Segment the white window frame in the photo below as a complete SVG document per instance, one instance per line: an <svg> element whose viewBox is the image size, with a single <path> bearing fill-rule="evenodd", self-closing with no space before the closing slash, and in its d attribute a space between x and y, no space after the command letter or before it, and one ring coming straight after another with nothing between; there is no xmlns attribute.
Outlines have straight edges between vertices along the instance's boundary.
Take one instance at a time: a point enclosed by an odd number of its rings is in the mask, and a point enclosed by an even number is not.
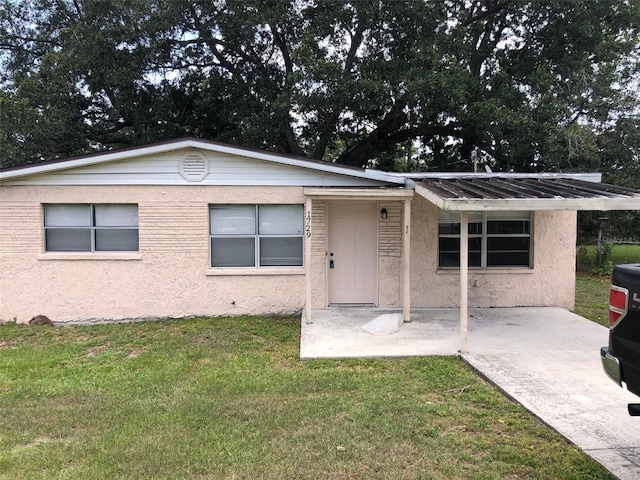
<svg viewBox="0 0 640 480"><path fill-rule="evenodd" d="M139 252L139 228L138 205L131 203L90 203L49 203L43 205L44 243L44 252L51 254L77 254L90 253L94 254L107 253L135 253ZM48 231L63 230L83 230L89 232L90 240L88 249L74 250L48 249ZM102 230L136 230L136 244L135 249L119 250L98 249L96 245L96 233ZM47 209L50 207L84 207L88 209L89 217L89 225L49 225ZM120 206L135 207L135 222L128 225L111 225L105 226L97 225L96 216L96 207L111 206L116 207Z"/></svg>
<svg viewBox="0 0 640 480"><path fill-rule="evenodd" d="M479 232L469 228L468 239L480 239L480 265L473 265L469 259L469 269L533 269L533 237L532 233L533 215L531 211L493 211L489 212L469 212L468 224L480 224ZM528 253L528 265L488 265L489 243L490 238L529 238ZM461 233L440 233L440 224L460 224L459 213L445 211L438 209L438 252L437 257L438 269L445 270L459 270L459 266L442 266L440 255L440 238L458 238L458 260L460 250L459 241ZM528 222L528 233L507 234L503 233L488 233L488 223L493 221L519 221ZM470 246L468 255L472 255L472 251Z"/></svg>
<svg viewBox="0 0 640 480"><path fill-rule="evenodd" d="M228 269L232 270L249 269L263 270L270 269L298 269L302 270L304 267L304 205L300 204L209 204L209 267L212 269ZM253 233L232 233L228 234L220 233L213 233L214 226L211 211L217 207L242 207L246 208L250 207L254 209L254 217ZM250 238L254 240L253 265L213 265L214 259L213 251L215 239L242 239L245 238ZM300 262L293 265L289 263L278 265L261 265L261 239L288 238L300 239ZM260 212L261 208L278 207L280 206L289 206L299 208L299 225L296 226L297 231L294 233L260 233L260 227L261 223L260 218Z"/></svg>

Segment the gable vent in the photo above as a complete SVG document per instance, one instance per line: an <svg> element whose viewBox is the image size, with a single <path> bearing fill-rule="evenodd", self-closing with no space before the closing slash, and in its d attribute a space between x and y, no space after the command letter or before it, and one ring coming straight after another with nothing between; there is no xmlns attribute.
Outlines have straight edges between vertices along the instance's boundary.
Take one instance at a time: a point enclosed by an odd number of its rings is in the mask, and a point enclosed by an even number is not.
<svg viewBox="0 0 640 480"><path fill-rule="evenodd" d="M180 164L180 173L187 181L194 182L198 182L203 180L209 172L209 161L199 152L194 152L183 155Z"/></svg>

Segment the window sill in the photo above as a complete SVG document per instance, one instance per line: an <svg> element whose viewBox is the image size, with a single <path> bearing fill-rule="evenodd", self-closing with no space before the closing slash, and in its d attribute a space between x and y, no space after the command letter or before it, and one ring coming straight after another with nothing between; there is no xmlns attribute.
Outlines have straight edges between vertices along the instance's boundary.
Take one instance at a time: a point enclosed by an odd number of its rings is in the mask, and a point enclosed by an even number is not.
<svg viewBox="0 0 640 480"><path fill-rule="evenodd" d="M515 267L507 268L509 267L495 268L485 268L471 267L467 270L474 275L508 274L531 274L535 273L534 268L524 267ZM458 268L452 268L450 269L437 269L437 275L459 275L460 269Z"/></svg>
<svg viewBox="0 0 640 480"><path fill-rule="evenodd" d="M206 271L205 276L262 276L285 275L304 275L306 270L302 267L290 268L285 267L281 268L212 268Z"/></svg>
<svg viewBox="0 0 640 480"><path fill-rule="evenodd" d="M98 253L86 252L88 253L45 253L38 255L37 259L45 261L53 260L88 261L112 261L116 260L119 261L142 260L142 255L138 253L108 253L104 252Z"/></svg>

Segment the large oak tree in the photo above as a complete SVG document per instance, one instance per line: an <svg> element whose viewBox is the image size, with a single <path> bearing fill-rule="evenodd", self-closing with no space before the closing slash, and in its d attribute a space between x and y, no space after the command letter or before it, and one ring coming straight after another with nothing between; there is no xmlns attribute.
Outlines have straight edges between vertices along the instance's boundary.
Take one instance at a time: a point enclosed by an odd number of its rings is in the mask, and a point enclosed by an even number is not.
<svg viewBox="0 0 640 480"><path fill-rule="evenodd" d="M470 170L472 153L495 170L542 171L597 169L616 161L602 151L616 147L625 161L619 168L637 172L639 139L628 131L638 127L637 87L640 2L604 0L445 0L441 1L223 0L0 0L0 47L2 66L0 89L0 160L5 166L189 135L359 166L372 165L401 169ZM626 132L627 148L615 143Z"/></svg>

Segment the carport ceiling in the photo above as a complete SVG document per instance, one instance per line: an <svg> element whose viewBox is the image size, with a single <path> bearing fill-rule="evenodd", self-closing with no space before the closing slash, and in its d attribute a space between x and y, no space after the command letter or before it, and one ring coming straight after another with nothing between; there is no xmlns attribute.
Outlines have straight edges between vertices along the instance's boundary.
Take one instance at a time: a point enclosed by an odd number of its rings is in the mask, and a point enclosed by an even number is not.
<svg viewBox="0 0 640 480"><path fill-rule="evenodd" d="M462 211L519 210L640 210L640 191L623 187L560 176L503 176L496 174L473 176L469 175L426 178L422 177L414 178L416 183L415 192L445 210Z"/></svg>

